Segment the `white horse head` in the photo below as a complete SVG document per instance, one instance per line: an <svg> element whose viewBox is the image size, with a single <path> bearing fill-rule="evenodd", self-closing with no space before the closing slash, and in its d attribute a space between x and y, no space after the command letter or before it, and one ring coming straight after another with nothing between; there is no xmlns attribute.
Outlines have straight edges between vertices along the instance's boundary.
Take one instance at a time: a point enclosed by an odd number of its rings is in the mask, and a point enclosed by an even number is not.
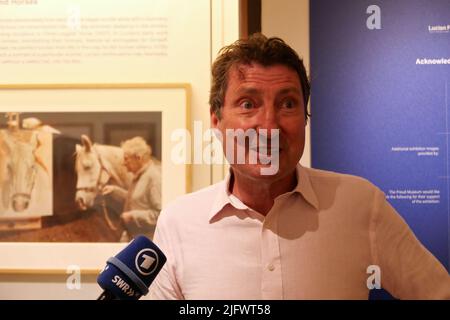
<svg viewBox="0 0 450 320"><path fill-rule="evenodd" d="M8 160L7 158L8 156L6 148L6 144L4 140L2 131L0 131L0 190L1 188L0 197L1 201L0 202L0 208L7 209L9 205L10 197L9 193L10 193L9 179L8 174Z"/></svg>
<svg viewBox="0 0 450 320"><path fill-rule="evenodd" d="M77 175L77 182L75 200L78 206L82 210L86 210L94 205L94 201L97 196L105 185L112 179L117 184L123 187L128 187L130 182L130 177L123 164L123 153L122 149L118 147L93 144L88 136L82 134L81 139L82 145L76 145L76 155L75 168Z"/></svg>
<svg viewBox="0 0 450 320"><path fill-rule="evenodd" d="M22 138L27 135L22 132L20 137L7 134L2 134L4 149L3 151L5 168L3 174L2 199L4 208L7 208L10 203L14 211L19 212L26 210L30 203L34 186L36 181L36 175L39 166L48 173L48 170L43 161L36 152L40 146L40 142L38 138L38 133L33 131L29 140Z"/></svg>

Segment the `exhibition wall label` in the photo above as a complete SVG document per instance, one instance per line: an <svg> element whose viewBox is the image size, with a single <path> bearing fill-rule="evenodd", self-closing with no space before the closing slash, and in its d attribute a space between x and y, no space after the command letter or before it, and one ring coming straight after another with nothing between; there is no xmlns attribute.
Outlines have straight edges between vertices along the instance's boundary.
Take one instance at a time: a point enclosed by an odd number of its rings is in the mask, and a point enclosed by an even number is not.
<svg viewBox="0 0 450 320"><path fill-rule="evenodd" d="M208 80L210 57L210 0L204 0L187 2L182 0L141 0L119 1L102 0L16 1L0 1L0 83L93 83L116 82L120 83L135 82L188 82ZM197 73L205 76L192 77Z"/></svg>

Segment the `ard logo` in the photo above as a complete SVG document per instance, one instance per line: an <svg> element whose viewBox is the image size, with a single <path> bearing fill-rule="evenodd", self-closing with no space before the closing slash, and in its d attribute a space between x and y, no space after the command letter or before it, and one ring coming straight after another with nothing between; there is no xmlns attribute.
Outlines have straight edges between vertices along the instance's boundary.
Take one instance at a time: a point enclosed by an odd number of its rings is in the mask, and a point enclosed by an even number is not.
<svg viewBox="0 0 450 320"><path fill-rule="evenodd" d="M152 249L147 248L140 251L139 252L136 256L135 261L135 266L139 273L140 273L145 276L147 276L151 274L155 271L158 266L159 260L157 253Z"/></svg>
<svg viewBox="0 0 450 320"><path fill-rule="evenodd" d="M366 25L369 30L377 30L382 28L381 23L381 10L379 6L377 5L369 5L371 6L367 7L366 13L370 15L369 16L366 21Z"/></svg>

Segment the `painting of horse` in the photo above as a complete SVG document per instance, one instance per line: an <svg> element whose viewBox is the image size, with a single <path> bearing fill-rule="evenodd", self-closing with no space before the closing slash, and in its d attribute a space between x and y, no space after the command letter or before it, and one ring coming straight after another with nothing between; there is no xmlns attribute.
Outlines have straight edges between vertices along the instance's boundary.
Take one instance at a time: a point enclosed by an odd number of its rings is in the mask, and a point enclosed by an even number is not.
<svg viewBox="0 0 450 320"><path fill-rule="evenodd" d="M80 139L71 138L63 135L53 136L53 168L52 172L53 180L53 215L40 217L39 228L34 227L30 228L30 224L23 226L20 218L0 218L0 238L0 242L113 242L119 241L123 229L119 217L121 206L111 201L107 202L107 209L110 215L110 222L106 221L101 206L97 203L93 203L93 206L82 211L74 201L76 192L77 178L75 170L76 157L74 153L75 147L81 143ZM5 168L5 157L0 153L0 168ZM8 170L1 170L0 181L4 180ZM110 224L117 226L117 230L112 230Z"/></svg>
<svg viewBox="0 0 450 320"><path fill-rule="evenodd" d="M52 174L50 170L52 169L52 142L51 134L47 133L39 132L35 130L0 130L0 180L1 186L0 217L4 218L19 217L24 218L28 217L45 216L51 215L53 211L52 204Z"/></svg>
<svg viewBox="0 0 450 320"><path fill-rule="evenodd" d="M76 155L75 168L77 175L76 195L75 200L81 210L85 210L93 206L95 198L100 195L104 186L112 184L120 187L123 189L128 190L131 184L132 176L127 170L123 162L123 152L120 147L98 144L93 144L87 135L82 135L81 138L82 145L76 145Z"/></svg>
<svg viewBox="0 0 450 320"><path fill-rule="evenodd" d="M116 198L113 193L105 195L101 192L105 186L117 186L127 191L132 183L133 175L125 168L123 151L119 146L121 142L135 136L141 136L151 145L156 159L161 159L161 112L78 112L74 113L58 112L27 112L23 120L18 116L5 124L0 122L0 242L117 242L121 240L126 227L121 216L124 210L124 199ZM49 209L44 211L36 207L35 199L40 199L39 191L52 197L44 201L38 201L37 205L47 203ZM39 224L22 225L23 217L39 217ZM14 132L26 132L22 138L17 138ZM35 137L31 132L39 132ZM26 157L27 161L17 161Z"/></svg>

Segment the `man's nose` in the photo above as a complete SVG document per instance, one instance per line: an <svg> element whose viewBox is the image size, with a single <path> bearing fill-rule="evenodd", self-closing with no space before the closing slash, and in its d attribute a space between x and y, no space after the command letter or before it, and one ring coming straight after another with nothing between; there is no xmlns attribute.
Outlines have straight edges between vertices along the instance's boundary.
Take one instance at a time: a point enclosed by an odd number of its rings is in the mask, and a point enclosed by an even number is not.
<svg viewBox="0 0 450 320"><path fill-rule="evenodd" d="M258 129L266 129L269 133L270 135L270 130L275 129L279 129L279 119L277 111L276 113L276 108L273 106L263 107L259 118L258 125Z"/></svg>

